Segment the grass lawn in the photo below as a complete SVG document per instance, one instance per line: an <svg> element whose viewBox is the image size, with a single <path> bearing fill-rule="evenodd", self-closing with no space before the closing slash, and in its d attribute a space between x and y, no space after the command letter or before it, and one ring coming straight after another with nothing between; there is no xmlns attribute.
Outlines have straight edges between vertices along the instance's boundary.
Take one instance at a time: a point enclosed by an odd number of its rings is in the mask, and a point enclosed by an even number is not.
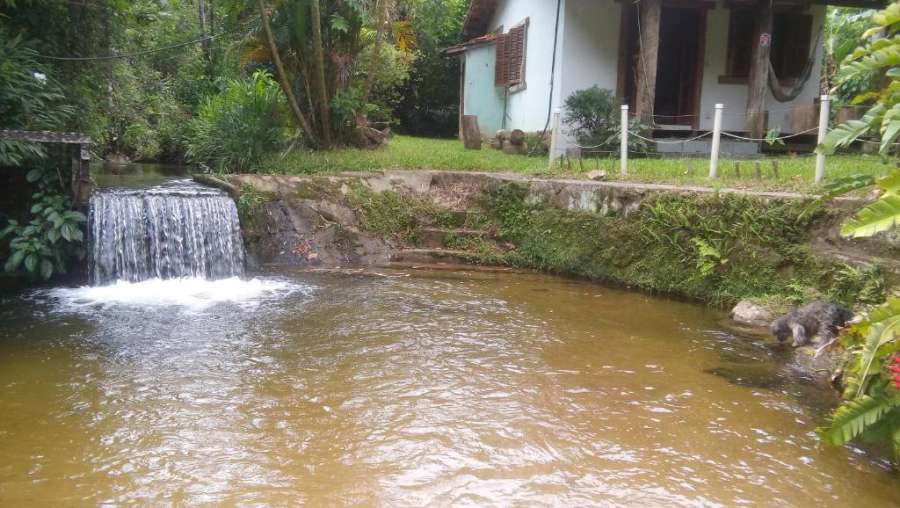
<svg viewBox="0 0 900 508"><path fill-rule="evenodd" d="M345 171L370 171L392 169L499 171L547 177L584 178L589 171L599 168L607 172L610 180L623 180L640 182L708 186L712 185L763 190L781 190L804 191L814 190L813 179L815 159L809 155L766 157L762 160L762 179L756 179L754 161L740 160L740 178L736 173L734 160L719 160L719 178L713 182L708 177L708 159L656 158L630 159L628 177L620 177L618 159L573 161L548 169L548 158L509 155L485 146L482 150L465 150L461 141L454 140L419 138L404 136L394 136L387 147L379 150L344 149L327 152L293 152L283 156L272 156L263 161L259 167L260 173L295 174L331 173ZM878 156L864 155L837 155L826 158L826 178L831 179L863 173L879 176L887 174L896 164L896 159L884 164ZM778 177L773 176L772 160L778 161Z"/></svg>

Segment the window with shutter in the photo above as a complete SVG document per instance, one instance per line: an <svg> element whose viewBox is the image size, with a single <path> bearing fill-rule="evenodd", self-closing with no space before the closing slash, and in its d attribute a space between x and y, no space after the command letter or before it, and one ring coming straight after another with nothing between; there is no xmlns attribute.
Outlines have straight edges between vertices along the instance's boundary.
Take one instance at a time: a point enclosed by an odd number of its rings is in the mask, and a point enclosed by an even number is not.
<svg viewBox="0 0 900 508"><path fill-rule="evenodd" d="M498 34L496 38L496 52L495 75L495 86L500 87L505 87L509 86L508 44L508 34Z"/></svg>
<svg viewBox="0 0 900 508"><path fill-rule="evenodd" d="M523 84L524 80L526 54L527 32L527 22L510 29L509 33L508 50L509 82L510 86Z"/></svg>
<svg viewBox="0 0 900 508"><path fill-rule="evenodd" d="M523 23L511 28L507 34L497 34L496 43L495 85L499 87L506 87L523 86L525 82L525 69L527 46L527 36L528 20L526 19Z"/></svg>

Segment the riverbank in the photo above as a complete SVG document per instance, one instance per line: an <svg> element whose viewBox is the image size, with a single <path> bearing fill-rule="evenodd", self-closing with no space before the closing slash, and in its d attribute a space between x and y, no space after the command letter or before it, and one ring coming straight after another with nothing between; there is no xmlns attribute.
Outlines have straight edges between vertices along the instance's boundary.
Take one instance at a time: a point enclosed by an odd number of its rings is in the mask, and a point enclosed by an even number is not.
<svg viewBox="0 0 900 508"><path fill-rule="evenodd" d="M851 304L879 303L898 280L900 248L897 238L884 236L866 241L849 241L839 238L836 228L862 201L846 199L812 214L802 214L808 197L803 194L576 180L538 179L503 173L410 171L389 171L367 174L351 173L329 176L232 175L227 178L238 200L250 253L258 262L303 266L327 266L454 261L530 268L702 301L723 308L747 298L777 307L818 298Z"/></svg>

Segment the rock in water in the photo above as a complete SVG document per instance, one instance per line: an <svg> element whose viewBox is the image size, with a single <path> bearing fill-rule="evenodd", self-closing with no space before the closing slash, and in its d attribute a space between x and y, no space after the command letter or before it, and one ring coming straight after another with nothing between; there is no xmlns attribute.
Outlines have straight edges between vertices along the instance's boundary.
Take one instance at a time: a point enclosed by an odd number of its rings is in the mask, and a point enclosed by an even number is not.
<svg viewBox="0 0 900 508"><path fill-rule="evenodd" d="M748 300L741 300L734 308L731 312L732 319L739 323L753 326L764 327L768 327L774 318L773 313L765 307Z"/></svg>

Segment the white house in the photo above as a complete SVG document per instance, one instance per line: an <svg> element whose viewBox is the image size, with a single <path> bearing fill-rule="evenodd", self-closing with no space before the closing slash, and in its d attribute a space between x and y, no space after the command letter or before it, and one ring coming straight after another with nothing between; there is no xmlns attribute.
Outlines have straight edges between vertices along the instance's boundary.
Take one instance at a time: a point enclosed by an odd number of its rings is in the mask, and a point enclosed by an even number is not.
<svg viewBox="0 0 900 508"><path fill-rule="evenodd" d="M492 133L500 129L521 129L527 132L539 132L549 127L552 110L562 107L566 98L575 91L596 86L611 90L659 135L686 135L693 132L711 130L715 103L724 103L723 129L762 136L767 129L778 128L781 133L797 133L816 126L820 93L825 5L817 0L473 0L465 19L464 34L468 41L446 51L462 59L460 113L477 116L481 133ZM868 0L828 0L832 4L878 7L881 2Z"/></svg>

